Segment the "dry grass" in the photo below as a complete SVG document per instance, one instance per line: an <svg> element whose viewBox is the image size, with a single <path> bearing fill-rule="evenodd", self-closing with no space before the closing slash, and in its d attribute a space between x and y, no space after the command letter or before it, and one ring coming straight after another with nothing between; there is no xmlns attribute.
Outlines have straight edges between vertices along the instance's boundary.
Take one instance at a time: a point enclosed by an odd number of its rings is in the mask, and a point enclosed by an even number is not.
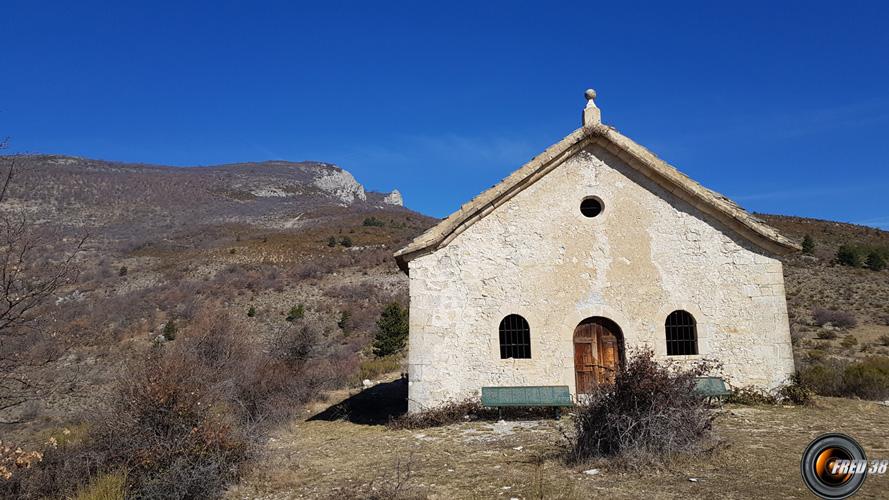
<svg viewBox="0 0 889 500"><path fill-rule="evenodd" d="M884 431L889 408L874 403L820 397L815 405L805 407L777 406L743 407L728 405L719 413L713 429L724 444L713 453L677 459L661 468L628 472L605 459L568 467L562 459L567 445L561 432L571 426L570 416L560 420L502 421L478 421L420 430L391 430L379 425L363 425L344 420L296 420L274 432L262 456L240 484L230 489L227 497L328 498L347 492L362 491L394 480L396 464L411 459L411 474L407 486L427 498L544 498L584 499L593 496L604 498L812 498L799 477L799 459L804 448L817 434L842 428L861 442L870 457L889 455L889 438ZM889 493L889 481L870 477L858 496L862 498L885 498ZM747 472L768 463L769 474L758 475L754 481ZM589 476L582 472L595 467L602 472Z"/></svg>
<svg viewBox="0 0 889 500"><path fill-rule="evenodd" d="M359 366L358 381L369 380L376 380L381 376L389 373L403 371L404 357L402 354L382 357L372 357L361 361Z"/></svg>

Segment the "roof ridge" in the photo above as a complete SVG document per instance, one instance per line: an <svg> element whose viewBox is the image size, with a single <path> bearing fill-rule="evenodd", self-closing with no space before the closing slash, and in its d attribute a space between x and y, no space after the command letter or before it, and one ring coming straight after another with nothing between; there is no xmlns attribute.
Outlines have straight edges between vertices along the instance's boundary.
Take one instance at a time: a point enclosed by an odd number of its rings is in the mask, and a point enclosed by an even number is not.
<svg viewBox="0 0 889 500"><path fill-rule="evenodd" d="M612 127L599 123L595 123L577 129L558 142L552 145L496 184L475 197L439 223L420 235L394 254L400 267L407 272L407 262L422 254L432 252L446 245L464 230L512 197L544 176L589 143L595 143L625 161L658 184L702 211L716 218L757 246L777 254L783 254L800 250L800 246L749 213L728 197L703 186L660 158L648 149L622 134Z"/></svg>

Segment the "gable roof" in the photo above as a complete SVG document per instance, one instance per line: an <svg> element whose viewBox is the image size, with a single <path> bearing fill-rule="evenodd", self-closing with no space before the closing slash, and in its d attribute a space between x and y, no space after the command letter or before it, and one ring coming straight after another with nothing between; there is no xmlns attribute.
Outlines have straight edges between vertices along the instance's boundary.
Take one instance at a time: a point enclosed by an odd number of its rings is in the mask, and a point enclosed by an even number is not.
<svg viewBox="0 0 889 500"><path fill-rule="evenodd" d="M777 255L783 255L802 249L799 245L752 215L728 198L704 187L658 157L642 146L608 126L596 123L576 130L559 142L551 146L500 182L465 204L458 210L416 238L409 244L394 254L399 267L407 273L407 263L418 256L433 252L449 244L457 235L554 169L573 155L589 145L598 145L619 158L671 193L721 222L741 236L762 249Z"/></svg>

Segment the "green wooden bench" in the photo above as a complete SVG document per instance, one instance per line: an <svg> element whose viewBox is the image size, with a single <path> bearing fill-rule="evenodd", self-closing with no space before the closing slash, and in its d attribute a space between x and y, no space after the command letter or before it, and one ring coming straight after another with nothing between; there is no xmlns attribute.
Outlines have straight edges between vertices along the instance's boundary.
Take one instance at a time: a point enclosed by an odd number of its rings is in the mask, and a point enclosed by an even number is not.
<svg viewBox="0 0 889 500"><path fill-rule="evenodd" d="M695 381L696 383L694 391L699 394L705 397L710 401L714 398L719 400L732 394L725 381L719 377L707 376L709 377L697 377Z"/></svg>
<svg viewBox="0 0 889 500"><path fill-rule="evenodd" d="M575 406L567 386L523 386L521 387L482 387L482 393L481 402L483 407L495 407L499 409L506 407L555 407L556 418L560 417L560 408Z"/></svg>

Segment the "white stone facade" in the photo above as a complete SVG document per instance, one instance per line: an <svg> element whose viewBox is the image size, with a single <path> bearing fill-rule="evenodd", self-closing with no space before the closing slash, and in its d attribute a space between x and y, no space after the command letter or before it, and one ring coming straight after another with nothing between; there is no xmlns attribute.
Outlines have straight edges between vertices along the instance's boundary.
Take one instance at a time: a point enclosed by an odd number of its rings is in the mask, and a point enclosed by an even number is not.
<svg viewBox="0 0 889 500"><path fill-rule="evenodd" d="M667 360L664 321L670 312L683 308L697 319L698 356L668 357L681 362L704 358L721 361L730 384L772 388L785 382L794 371L781 262L705 213L666 190L600 146L590 144L472 224L437 251L417 256L408 262L410 281L409 407L412 412L457 399L478 395L482 386L566 385L575 393L573 331L583 319L601 315L620 325L627 349L647 345L661 358ZM498 325L503 317L512 313L523 315L531 325L531 359L500 359ZM578 210L582 199L597 196L605 208L599 216L587 219Z"/></svg>

